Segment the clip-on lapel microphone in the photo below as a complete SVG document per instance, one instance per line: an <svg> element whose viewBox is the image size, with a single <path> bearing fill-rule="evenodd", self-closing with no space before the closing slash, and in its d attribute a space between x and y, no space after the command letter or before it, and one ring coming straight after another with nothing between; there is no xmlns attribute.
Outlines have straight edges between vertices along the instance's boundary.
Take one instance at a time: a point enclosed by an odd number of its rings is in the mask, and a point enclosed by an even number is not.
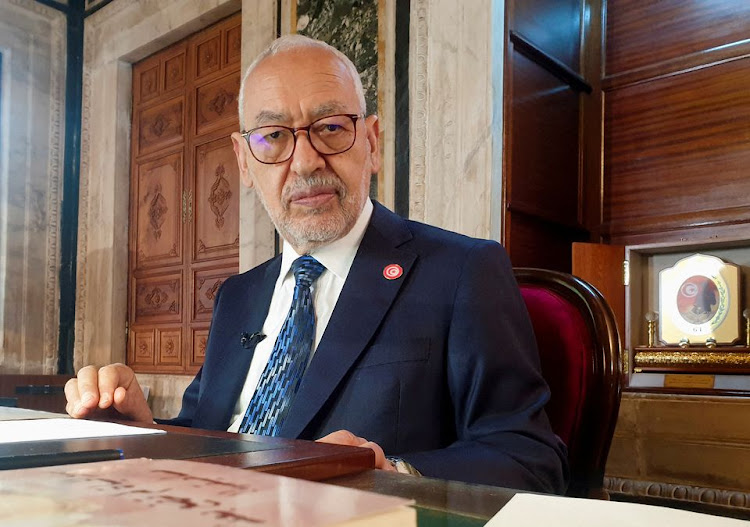
<svg viewBox="0 0 750 527"><path fill-rule="evenodd" d="M255 346L267 337L260 332L255 332L251 334L244 332L241 335L240 343L245 349L249 349Z"/></svg>

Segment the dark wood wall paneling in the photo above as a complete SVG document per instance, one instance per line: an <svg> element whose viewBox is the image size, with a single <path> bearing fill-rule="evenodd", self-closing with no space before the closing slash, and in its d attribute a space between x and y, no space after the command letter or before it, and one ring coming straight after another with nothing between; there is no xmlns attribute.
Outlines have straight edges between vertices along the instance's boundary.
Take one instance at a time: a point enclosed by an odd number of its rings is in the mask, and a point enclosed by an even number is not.
<svg viewBox="0 0 750 527"><path fill-rule="evenodd" d="M593 91L587 77L591 68L583 64L581 57L589 57L586 39L582 38L583 9L590 3L579 0L516 0L506 3L509 37L506 55L505 160L505 198L504 241L514 265L547 268L570 272L572 241L589 240L591 228L583 223L584 191L588 177L584 175L584 145L587 136L583 132L583 123L587 122L583 101ZM594 43L597 57L600 49L598 41Z"/></svg>
<svg viewBox="0 0 750 527"><path fill-rule="evenodd" d="M514 63L513 90L518 96L513 98L513 112L516 117L513 121L512 128L515 149L512 161L512 174L520 176L511 181L509 205L512 211L524 212L555 223L574 226L577 219L578 137L578 94L553 76L523 56L515 56Z"/></svg>
<svg viewBox="0 0 750 527"><path fill-rule="evenodd" d="M580 71L580 50L581 4L580 0L513 0L512 23L510 30L519 32L547 53L561 62L574 71Z"/></svg>
<svg viewBox="0 0 750 527"><path fill-rule="evenodd" d="M607 30L604 87L604 229L615 243L669 242L684 239L687 233L707 239L734 236L750 223L750 40L750 3L746 0L707 0L700 2L677 0L642 2L638 0L609 0L607 6Z"/></svg>
<svg viewBox="0 0 750 527"><path fill-rule="evenodd" d="M686 65L693 61L697 64L706 64L714 57L735 55L748 51L750 43L745 42L750 36L750 3L745 0L702 0L698 3L681 0L661 0L657 2L644 2L640 0L609 0L607 4L607 24L606 71L607 77L640 70L655 76L657 71L679 70L680 65Z"/></svg>

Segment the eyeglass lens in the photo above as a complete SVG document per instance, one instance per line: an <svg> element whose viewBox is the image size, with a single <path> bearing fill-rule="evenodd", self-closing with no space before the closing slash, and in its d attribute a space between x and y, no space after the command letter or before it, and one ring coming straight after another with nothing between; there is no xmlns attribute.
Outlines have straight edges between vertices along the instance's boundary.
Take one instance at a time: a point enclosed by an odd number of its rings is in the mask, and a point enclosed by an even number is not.
<svg viewBox="0 0 750 527"><path fill-rule="evenodd" d="M351 148L354 143L356 135L355 120L348 115L336 115L320 119L312 123L309 127L309 139L314 149L322 154L335 154L343 152ZM251 131L247 135L247 141L254 156L260 161L266 163L277 163L285 161L290 158L295 148L296 137L291 128L279 126L264 126Z"/></svg>

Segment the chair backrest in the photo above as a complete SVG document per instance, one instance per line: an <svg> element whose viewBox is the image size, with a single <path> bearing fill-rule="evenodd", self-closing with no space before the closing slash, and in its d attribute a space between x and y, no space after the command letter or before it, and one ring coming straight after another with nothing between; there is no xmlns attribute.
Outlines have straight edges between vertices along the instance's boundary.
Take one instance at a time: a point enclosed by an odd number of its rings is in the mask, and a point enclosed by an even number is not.
<svg viewBox="0 0 750 527"><path fill-rule="evenodd" d="M590 284L569 274L542 269L514 268L515 273L532 322L539 350L543 375L551 389L551 398L546 408L553 430L567 444L571 478L567 494L571 496L605 497L603 489L604 471L618 413L621 393L620 341L613 313L601 294Z"/></svg>

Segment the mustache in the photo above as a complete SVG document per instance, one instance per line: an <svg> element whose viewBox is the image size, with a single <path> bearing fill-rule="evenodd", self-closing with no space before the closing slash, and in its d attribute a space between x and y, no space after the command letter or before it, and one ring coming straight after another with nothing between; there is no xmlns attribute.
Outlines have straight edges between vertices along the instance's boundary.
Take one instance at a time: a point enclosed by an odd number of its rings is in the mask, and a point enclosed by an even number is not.
<svg viewBox="0 0 750 527"><path fill-rule="evenodd" d="M334 174L323 172L318 172L306 177L296 177L286 182L282 191L282 202L286 203L290 200L292 195L298 192L318 188L333 188L342 200L346 195L346 188L340 178Z"/></svg>

